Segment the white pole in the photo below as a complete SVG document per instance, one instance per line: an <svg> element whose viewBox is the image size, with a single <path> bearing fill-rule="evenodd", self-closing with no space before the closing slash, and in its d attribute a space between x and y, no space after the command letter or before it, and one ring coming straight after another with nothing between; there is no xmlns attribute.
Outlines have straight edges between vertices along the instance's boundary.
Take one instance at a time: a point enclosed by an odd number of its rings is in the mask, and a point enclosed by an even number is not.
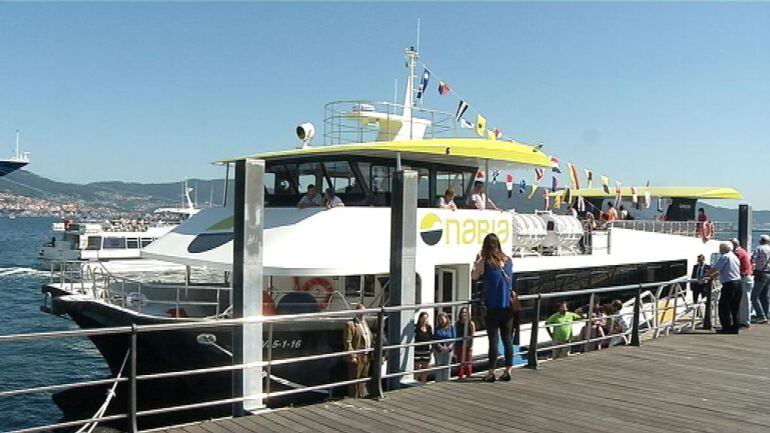
<svg viewBox="0 0 770 433"><path fill-rule="evenodd" d="M420 50L420 35L421 19L419 18L417 18L417 38L416 47L418 53Z"/></svg>
<svg viewBox="0 0 770 433"><path fill-rule="evenodd" d="M16 131L16 158L19 159L20 159L20 132L18 128Z"/></svg>

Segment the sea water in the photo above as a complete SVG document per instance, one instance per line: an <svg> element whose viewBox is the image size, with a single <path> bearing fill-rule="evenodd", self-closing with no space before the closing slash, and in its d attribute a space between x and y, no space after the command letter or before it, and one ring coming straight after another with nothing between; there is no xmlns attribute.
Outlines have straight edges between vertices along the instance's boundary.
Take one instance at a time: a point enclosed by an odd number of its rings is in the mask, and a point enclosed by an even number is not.
<svg viewBox="0 0 770 433"><path fill-rule="evenodd" d="M41 287L49 278L49 272L37 270L37 255L43 243L51 238L51 224L56 220L49 218L27 218L9 219L0 217L0 335L61 330L77 329L76 325L69 320L44 313L39 310L42 298ZM0 391L10 390L104 378L109 377L110 373L97 350L86 337L16 342L0 342ZM51 399L51 392L12 397L0 397L0 432L54 423L60 420L61 414Z"/></svg>

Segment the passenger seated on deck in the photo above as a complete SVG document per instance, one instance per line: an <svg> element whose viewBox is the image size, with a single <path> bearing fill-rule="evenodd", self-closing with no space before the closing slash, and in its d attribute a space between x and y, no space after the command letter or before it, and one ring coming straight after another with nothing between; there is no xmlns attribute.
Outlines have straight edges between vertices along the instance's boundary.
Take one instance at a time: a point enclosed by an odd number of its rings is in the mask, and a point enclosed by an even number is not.
<svg viewBox="0 0 770 433"><path fill-rule="evenodd" d="M484 210L488 208L491 209L498 210L498 207L489 199L484 191L484 183L481 181L475 181L473 191L469 197L467 203L468 207L473 209Z"/></svg>
<svg viewBox="0 0 770 433"><path fill-rule="evenodd" d="M553 345L561 345L570 343L572 338L572 321L579 320L583 317L578 313L569 312L567 301L561 301L558 305L558 312L549 317L546 322L547 325L555 325L546 328L552 339ZM552 353L553 359L569 356L570 350L570 346L564 346L566 347L554 348Z"/></svg>
<svg viewBox="0 0 770 433"><path fill-rule="evenodd" d="M618 214L612 202L608 202L607 205L608 208L606 214L606 220L609 222L618 220Z"/></svg>
<svg viewBox="0 0 770 433"><path fill-rule="evenodd" d="M612 317L610 323L610 335L616 335L616 337L612 338L609 343L610 347L615 345L628 344L628 339L627 332L630 328L630 321L627 315L622 314L623 303L618 298L611 303Z"/></svg>
<svg viewBox="0 0 770 433"><path fill-rule="evenodd" d="M451 187L446 189L444 195L438 199L438 207L442 209L446 209L457 210L457 207L454 201L455 193Z"/></svg>
<svg viewBox="0 0 770 433"><path fill-rule="evenodd" d="M323 207L324 203L323 199L319 193L318 195L315 185L311 184L307 186L307 194L302 197L297 206L298 208L317 207Z"/></svg>
<svg viewBox="0 0 770 433"><path fill-rule="evenodd" d="M327 188L325 192L325 200L326 198L325 204L328 209L339 207L343 207L345 206L341 199L337 196L336 196L333 188Z"/></svg>

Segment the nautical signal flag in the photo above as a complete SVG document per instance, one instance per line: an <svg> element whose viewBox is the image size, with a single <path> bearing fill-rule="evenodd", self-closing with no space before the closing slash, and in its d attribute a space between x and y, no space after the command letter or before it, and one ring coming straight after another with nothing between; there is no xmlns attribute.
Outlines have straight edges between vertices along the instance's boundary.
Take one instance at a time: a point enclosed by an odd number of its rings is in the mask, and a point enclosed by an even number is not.
<svg viewBox="0 0 770 433"><path fill-rule="evenodd" d="M524 193L526 189L526 184L527 186L525 179L521 179L519 185L519 194L523 194Z"/></svg>
<svg viewBox="0 0 770 433"><path fill-rule="evenodd" d="M621 190L622 192L622 186L620 181L616 181L615 192L615 202L614 204L617 209L621 205L622 199L622 195Z"/></svg>
<svg viewBox="0 0 770 433"><path fill-rule="evenodd" d="M554 192L557 190L558 186L558 180L556 176L552 176L552 184L551 191Z"/></svg>
<svg viewBox="0 0 770 433"><path fill-rule="evenodd" d="M535 168L535 173L536 179L535 177L536 182L539 181L543 179L545 175L545 169L541 168L537 168L536 170Z"/></svg>
<svg viewBox="0 0 770 433"><path fill-rule="evenodd" d="M512 197L513 183L513 177L511 174L507 174L506 177L506 187L508 195L508 199Z"/></svg>
<svg viewBox="0 0 770 433"><path fill-rule="evenodd" d="M645 208L649 208L651 204L651 195L649 191L645 191L644 196L644 202Z"/></svg>
<svg viewBox="0 0 770 433"><path fill-rule="evenodd" d="M495 140L498 138L493 130L487 130L486 135L487 139L491 140Z"/></svg>
<svg viewBox="0 0 770 433"><path fill-rule="evenodd" d="M476 120L476 131L477 135L484 137L487 133L486 126L486 119L478 113Z"/></svg>
<svg viewBox="0 0 770 433"><path fill-rule="evenodd" d="M462 117L465 113L469 107L469 106L465 101L461 100L460 100L456 113L455 117L456 121L460 121Z"/></svg>
<svg viewBox="0 0 770 433"><path fill-rule="evenodd" d="M556 195L555 198L553 207L558 210L561 206L562 200L562 196L560 195Z"/></svg>
<svg viewBox="0 0 770 433"><path fill-rule="evenodd" d="M439 95L443 95L450 92L451 90L450 86L445 82L440 80L439 82L438 91Z"/></svg>
<svg viewBox="0 0 770 433"><path fill-rule="evenodd" d="M568 173L570 177L571 183L572 188L576 190L580 189L579 179L577 171L577 169L573 164L569 163L567 163Z"/></svg>
<svg viewBox="0 0 770 433"><path fill-rule="evenodd" d="M638 197L637 190L634 186L630 187L631 196L631 200L633 204L638 204Z"/></svg>
<svg viewBox="0 0 770 433"><path fill-rule="evenodd" d="M609 194L610 193L609 184L609 178L605 176L600 176L600 181L602 185L603 190L605 194Z"/></svg>
<svg viewBox="0 0 770 433"><path fill-rule="evenodd" d="M531 187L531 191L527 198L531 200L533 197L538 188L538 185L534 184L532 184Z"/></svg>
<svg viewBox="0 0 770 433"><path fill-rule="evenodd" d="M459 120L461 128L472 129L474 128L474 124L470 122L463 118L460 118Z"/></svg>
<svg viewBox="0 0 770 433"><path fill-rule="evenodd" d="M552 169L553 172L557 173L561 173L561 171L559 167L559 161L558 157L554 156L550 156L550 160L554 165Z"/></svg>
<svg viewBox="0 0 770 433"><path fill-rule="evenodd" d="M476 174L476 180L484 180L485 176L485 174L483 171L479 170Z"/></svg>
<svg viewBox="0 0 770 433"><path fill-rule="evenodd" d="M593 174L591 170L587 169L584 170L584 171L587 182L587 188L592 188L593 184Z"/></svg>
<svg viewBox="0 0 770 433"><path fill-rule="evenodd" d="M497 178L498 178L500 174L500 170L498 169L494 169L492 173L491 180L491 184L493 185L497 183Z"/></svg>
<svg viewBox="0 0 770 433"><path fill-rule="evenodd" d="M426 68L423 73L421 81L419 85L416 97L417 99L421 99L427 87L429 79L430 79L430 71Z"/></svg>
<svg viewBox="0 0 770 433"><path fill-rule="evenodd" d="M577 201L577 208L578 212L585 212L586 208L585 205L585 201L583 197L582 196L578 196Z"/></svg>
<svg viewBox="0 0 770 433"><path fill-rule="evenodd" d="M548 193L547 190L545 190L543 195L544 199L544 210L548 210L550 206L550 198Z"/></svg>
<svg viewBox="0 0 770 433"><path fill-rule="evenodd" d="M564 197L564 201L568 206L572 201L572 193L570 188L568 186L567 188L565 188Z"/></svg>

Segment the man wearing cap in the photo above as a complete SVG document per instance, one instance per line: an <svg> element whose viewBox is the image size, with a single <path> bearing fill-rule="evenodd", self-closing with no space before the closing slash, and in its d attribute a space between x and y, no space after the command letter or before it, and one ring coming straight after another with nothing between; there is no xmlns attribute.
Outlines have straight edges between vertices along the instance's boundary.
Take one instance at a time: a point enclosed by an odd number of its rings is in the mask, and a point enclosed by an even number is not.
<svg viewBox="0 0 770 433"><path fill-rule="evenodd" d="M738 319L741 328L750 328L751 306L751 295L754 284L753 273L753 269L750 257L747 251L741 247L738 239L732 237L731 242L733 246L733 252L738 259L740 265L741 287L742 292L740 300Z"/></svg>
<svg viewBox="0 0 770 433"><path fill-rule="evenodd" d="M469 197L466 204L471 208L474 208L480 210L491 209L498 210L498 208L487 196L484 191L484 183L481 181L475 181L473 191Z"/></svg>
<svg viewBox="0 0 770 433"><path fill-rule="evenodd" d="M768 323L768 319L770 306L770 236L763 234L760 238L760 246L752 253L752 260L754 267L754 287L751 294L752 305L755 311L757 323Z"/></svg>

